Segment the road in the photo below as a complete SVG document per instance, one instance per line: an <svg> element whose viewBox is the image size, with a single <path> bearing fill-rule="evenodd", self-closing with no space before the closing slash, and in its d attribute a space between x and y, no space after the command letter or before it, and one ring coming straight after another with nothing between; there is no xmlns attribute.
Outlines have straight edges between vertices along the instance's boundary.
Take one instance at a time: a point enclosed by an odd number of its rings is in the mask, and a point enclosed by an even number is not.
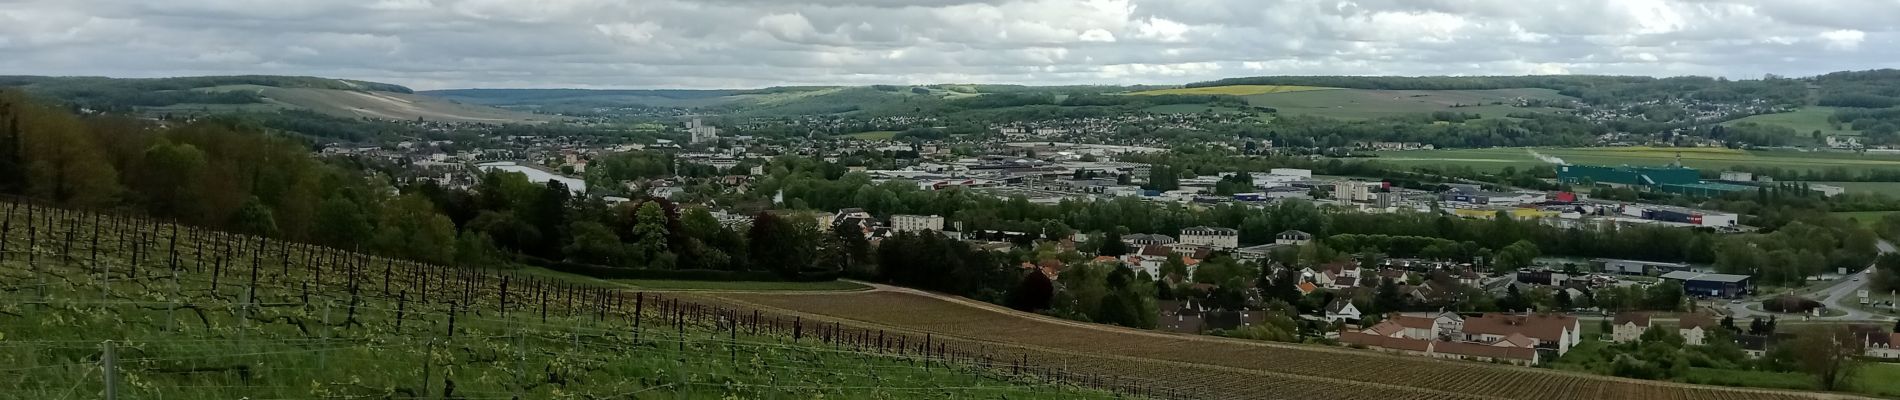
<svg viewBox="0 0 1900 400"><path fill-rule="evenodd" d="M1874 268L1871 264L1866 268L1839 278L1836 283L1820 290L1805 295L1818 298L1828 309L1844 311L1844 315L1824 317L1811 317L1807 320L1842 321L1890 321L1894 318L1863 311L1858 306L1857 292L1865 287ZM1724 308L1732 315L1739 317L1767 317L1773 315L1784 315L1748 309L1748 305L1759 304L1759 301L1745 300L1739 303L1727 303ZM1896 246L1885 240L1881 240L1876 243L1879 252L1883 254L1896 252Z"/></svg>

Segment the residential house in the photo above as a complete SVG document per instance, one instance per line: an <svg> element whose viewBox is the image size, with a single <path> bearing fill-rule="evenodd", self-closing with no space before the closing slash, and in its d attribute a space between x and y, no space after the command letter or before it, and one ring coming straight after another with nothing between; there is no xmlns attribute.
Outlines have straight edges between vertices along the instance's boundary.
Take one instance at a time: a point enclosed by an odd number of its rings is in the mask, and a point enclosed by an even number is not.
<svg viewBox="0 0 1900 400"><path fill-rule="evenodd" d="M1893 333L1877 331L1872 331L1862 335L1864 342L1864 355L1867 357L1889 359L1900 358L1900 333Z"/></svg>
<svg viewBox="0 0 1900 400"><path fill-rule="evenodd" d="M1296 285L1296 289L1299 291L1302 296L1308 295L1318 290L1320 288L1311 282L1305 281L1301 281Z"/></svg>
<svg viewBox="0 0 1900 400"><path fill-rule="evenodd" d="M1469 318L1464 321L1462 332L1466 341L1485 343L1494 343L1508 338L1514 335L1521 335L1533 340L1535 347L1553 349L1560 355L1568 352L1571 347L1581 342L1580 325L1576 316L1549 314L1521 314L1487 313L1479 317Z"/></svg>
<svg viewBox="0 0 1900 400"><path fill-rule="evenodd" d="M1303 245L1311 241L1313 238L1312 234L1297 230L1287 230L1276 235L1275 244L1284 245L1295 245L1293 246Z"/></svg>
<svg viewBox="0 0 1900 400"><path fill-rule="evenodd" d="M1238 248L1238 231L1234 229L1215 227L1197 226L1183 229L1180 233L1180 243L1193 245L1210 247L1216 249L1231 249Z"/></svg>
<svg viewBox="0 0 1900 400"><path fill-rule="evenodd" d="M1357 322L1361 317L1361 311L1348 299L1339 297L1325 307L1325 317L1328 321L1336 323L1341 322Z"/></svg>
<svg viewBox="0 0 1900 400"><path fill-rule="evenodd" d="M1769 348L1774 345L1777 339L1775 335L1761 335L1739 334L1734 336L1738 345L1743 351L1747 355L1752 358L1759 358L1765 355Z"/></svg>
<svg viewBox="0 0 1900 400"><path fill-rule="evenodd" d="M1612 341L1618 343L1625 343L1637 341L1652 326L1651 315L1647 313L1633 312L1623 312L1615 315L1613 319L1613 326Z"/></svg>
<svg viewBox="0 0 1900 400"><path fill-rule="evenodd" d="M942 231L944 226L945 218L935 215L893 215L890 220L892 228L899 232L907 232L931 230L932 231Z"/></svg>
<svg viewBox="0 0 1900 400"><path fill-rule="evenodd" d="M1158 302L1158 312L1157 329L1170 332L1196 334L1201 333L1204 326L1204 321L1201 306L1191 301L1167 300Z"/></svg>
<svg viewBox="0 0 1900 400"><path fill-rule="evenodd" d="M1698 346L1706 344L1706 338L1712 330L1719 328L1718 323L1710 317L1702 314L1686 314L1679 317L1678 332L1684 339L1684 344Z"/></svg>
<svg viewBox="0 0 1900 400"><path fill-rule="evenodd" d="M1135 246L1165 245L1176 243L1175 239L1166 235L1144 234L1129 234L1121 238L1124 243Z"/></svg>
<svg viewBox="0 0 1900 400"><path fill-rule="evenodd" d="M1442 313L1436 316L1416 316L1395 314L1383 322L1362 330L1341 332L1341 343L1395 353L1436 358L1508 363L1520 365L1535 365L1539 359L1535 340L1523 334L1514 334L1489 342L1442 340L1445 336L1444 332L1455 332L1460 326L1458 321L1463 319L1451 313Z"/></svg>

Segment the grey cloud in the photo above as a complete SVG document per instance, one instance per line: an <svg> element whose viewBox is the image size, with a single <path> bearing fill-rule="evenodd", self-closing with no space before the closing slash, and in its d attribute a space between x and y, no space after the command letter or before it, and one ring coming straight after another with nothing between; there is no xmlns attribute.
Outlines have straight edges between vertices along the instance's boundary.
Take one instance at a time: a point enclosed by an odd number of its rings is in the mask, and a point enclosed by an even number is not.
<svg viewBox="0 0 1900 400"><path fill-rule="evenodd" d="M0 74L151 76L218 74L302 74L387 81L422 88L473 87L647 87L728 88L778 85L957 82L1052 84L1178 83L1235 76L1280 74L1445 75L1549 73L1756 76L1766 73L1791 75L1886 67L1899 58L1900 4L1890 0L1793 1L1789 0L1318 0L570 0L566 1L454 0L0 0Z"/></svg>

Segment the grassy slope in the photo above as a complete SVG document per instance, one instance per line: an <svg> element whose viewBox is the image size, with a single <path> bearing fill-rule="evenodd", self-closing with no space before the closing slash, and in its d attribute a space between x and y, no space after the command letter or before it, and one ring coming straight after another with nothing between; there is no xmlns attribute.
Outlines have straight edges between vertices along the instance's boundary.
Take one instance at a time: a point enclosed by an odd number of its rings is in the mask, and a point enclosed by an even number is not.
<svg viewBox="0 0 1900 400"><path fill-rule="evenodd" d="M1503 117L1509 113L1521 111L1550 111L1542 108L1522 108L1511 106L1514 98L1557 99L1567 98L1553 90L1541 89L1455 90L1390 90L1338 89L1289 92L1251 95L1246 97L1252 105L1272 107L1285 114L1312 115L1351 119L1372 118L1442 111L1482 114L1487 117ZM1503 105L1490 105L1494 102L1503 102ZM1451 107L1454 105L1468 105L1464 107Z"/></svg>
<svg viewBox="0 0 1900 400"><path fill-rule="evenodd" d="M1854 220L1864 226L1870 226L1887 215L1896 214L1900 214L1900 211L1863 211L1861 212L1835 212L1830 214L1839 217Z"/></svg>
<svg viewBox="0 0 1900 400"><path fill-rule="evenodd" d="M103 398L102 342L114 341L121 398L410 398L424 387L436 397L452 387L457 398L921 398L1108 398L1106 393L1032 381L962 364L933 363L906 356L821 345L810 324L801 342L779 335L723 331L713 318L687 318L676 328L661 320L655 301L647 301L644 328L636 329L631 318L632 299L597 321L587 292L548 291L552 301L536 304L522 280L515 280L513 311L502 316L497 276L471 287L452 277L455 269L416 270L397 266L393 275L383 275L383 260L267 243L236 237L229 241L181 229L177 270L166 268L171 237L167 229L144 230L135 225L93 224L90 215L52 219L55 230L34 229L38 237L29 240L22 213L5 234L6 258L0 262L0 367L0 398ZM339 260L362 260L360 295L350 296L350 276ZM98 263L92 261L91 233L101 232ZM255 302L243 301L252 276L257 277ZM119 242L117 226L130 226L131 240ZM132 242L145 252L133 269ZM449 303L470 288L472 302ZM261 250L261 269L249 268ZM73 254L70 262L55 261L62 254ZM319 266L304 260L330 260Z"/></svg>
<svg viewBox="0 0 1900 400"><path fill-rule="evenodd" d="M525 113L478 105L461 104L429 96L388 92L295 88L283 88L249 85L232 85L197 89L217 91L255 91L266 97L268 103L255 105L225 106L242 110L252 110L260 108L302 108L344 117L364 117L397 120L413 120L419 118L435 121L496 123L529 123L550 121L557 117ZM188 111L206 109L219 110L216 105L182 104L173 106L152 109L153 112Z"/></svg>
<svg viewBox="0 0 1900 400"><path fill-rule="evenodd" d="M1852 168L1900 168L1900 157L1863 155L1851 153L1819 152L1810 153L1781 151L1734 151L1714 149L1624 148L1542 148L1534 150L1540 153L1561 158L1572 164L1585 165L1632 165L1661 166L1673 162L1677 152L1681 151L1686 167L1720 170L1735 165L1744 165L1806 170L1824 169L1837 167ZM1508 166L1522 169L1547 164L1530 155L1528 150L1523 148L1490 148L1486 149L1462 149L1380 152L1377 161L1397 165L1459 165L1481 170L1495 171Z"/></svg>
<svg viewBox="0 0 1900 400"><path fill-rule="evenodd" d="M1734 120L1723 123L1723 125L1732 125L1747 122L1769 125L1776 125L1790 128L1798 135L1806 137L1818 129L1823 135L1856 136L1861 134L1851 129L1835 129L1827 120L1835 111L1834 107L1809 106L1800 108L1793 112L1757 115Z"/></svg>
<svg viewBox="0 0 1900 400"><path fill-rule="evenodd" d="M1337 90L1337 88L1306 86L1276 85L1232 85L1228 86L1219 86L1188 88L1180 88L1152 90L1129 93L1133 95L1225 95L1244 96L1277 93L1282 93L1325 90Z"/></svg>

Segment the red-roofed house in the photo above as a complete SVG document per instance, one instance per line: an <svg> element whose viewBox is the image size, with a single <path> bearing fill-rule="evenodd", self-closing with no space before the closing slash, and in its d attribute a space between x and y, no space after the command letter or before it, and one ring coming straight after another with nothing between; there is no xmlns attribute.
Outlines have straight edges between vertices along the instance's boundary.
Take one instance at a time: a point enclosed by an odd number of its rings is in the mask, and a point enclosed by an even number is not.
<svg viewBox="0 0 1900 400"><path fill-rule="evenodd" d="M1318 290L1319 287L1310 282L1304 281L1300 281L1296 286L1302 296L1310 294Z"/></svg>
<svg viewBox="0 0 1900 400"><path fill-rule="evenodd" d="M1533 314L1531 315L1519 314L1488 313L1480 317L1465 319L1461 332L1467 341L1483 343L1495 343L1514 334L1520 334L1536 341L1535 346L1554 349L1561 355L1580 342L1580 325L1576 317L1567 315Z"/></svg>

